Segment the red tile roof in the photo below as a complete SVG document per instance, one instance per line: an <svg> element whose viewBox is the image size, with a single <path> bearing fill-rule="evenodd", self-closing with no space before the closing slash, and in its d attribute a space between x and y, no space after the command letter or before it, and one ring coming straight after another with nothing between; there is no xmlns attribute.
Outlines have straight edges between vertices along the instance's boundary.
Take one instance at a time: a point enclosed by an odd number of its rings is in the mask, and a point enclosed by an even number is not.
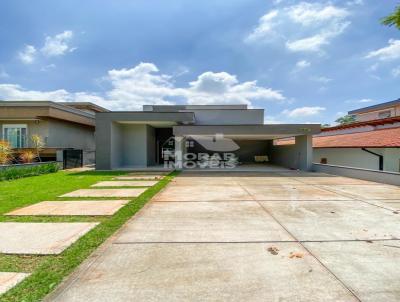
<svg viewBox="0 0 400 302"><path fill-rule="evenodd" d="M327 136L317 136L313 137L313 148L361 148L400 147L400 127L395 128L390 128L364 132L346 134L342 134ZM287 139L275 142L276 145L289 145L294 143L294 139Z"/></svg>
<svg viewBox="0 0 400 302"><path fill-rule="evenodd" d="M397 117L393 117L381 119L359 122L355 122L348 124L334 126L330 127L322 128L321 131L324 132L351 128L355 128L363 126L375 126L388 124L392 124L400 122L400 116L395 116Z"/></svg>

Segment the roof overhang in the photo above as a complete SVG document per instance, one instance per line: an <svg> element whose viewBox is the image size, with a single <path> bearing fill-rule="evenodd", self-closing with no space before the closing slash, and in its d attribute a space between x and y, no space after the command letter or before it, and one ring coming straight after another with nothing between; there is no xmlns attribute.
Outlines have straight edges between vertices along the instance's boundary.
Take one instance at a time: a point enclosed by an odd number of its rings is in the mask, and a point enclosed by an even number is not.
<svg viewBox="0 0 400 302"><path fill-rule="evenodd" d="M113 122L121 124L146 124L150 125L154 127L170 127L181 124L192 124L195 120L194 113L190 112L153 112L140 111L136 112L110 112L96 113L96 122Z"/></svg>
<svg viewBox="0 0 400 302"><path fill-rule="evenodd" d="M232 125L210 126L206 125L192 126L173 126L173 134L176 136L209 136L222 135L228 138L246 140L265 140L304 135L311 135L320 133L320 124L276 124L272 125Z"/></svg>
<svg viewBox="0 0 400 302"><path fill-rule="evenodd" d="M94 115L83 111L52 102L44 101L5 101L0 103L0 119L5 120L24 120L47 119L56 119L91 126L95 125Z"/></svg>

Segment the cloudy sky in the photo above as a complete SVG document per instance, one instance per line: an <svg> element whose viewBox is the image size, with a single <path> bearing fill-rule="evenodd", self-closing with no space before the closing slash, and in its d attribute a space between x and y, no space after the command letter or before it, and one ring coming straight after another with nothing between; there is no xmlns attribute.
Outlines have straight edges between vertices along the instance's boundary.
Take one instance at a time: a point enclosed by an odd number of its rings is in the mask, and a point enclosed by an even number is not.
<svg viewBox="0 0 400 302"><path fill-rule="evenodd" d="M112 110L140 110L142 104L215 104L244 103L256 108L265 108L266 122L315 122L330 123L349 110L400 98L400 31L380 25L379 19L392 12L398 0L293 1L289 0L205 0L199 1L177 0L117 0L113 1L89 0L44 1L1 0L0 8L0 100L13 100L91 101Z"/></svg>

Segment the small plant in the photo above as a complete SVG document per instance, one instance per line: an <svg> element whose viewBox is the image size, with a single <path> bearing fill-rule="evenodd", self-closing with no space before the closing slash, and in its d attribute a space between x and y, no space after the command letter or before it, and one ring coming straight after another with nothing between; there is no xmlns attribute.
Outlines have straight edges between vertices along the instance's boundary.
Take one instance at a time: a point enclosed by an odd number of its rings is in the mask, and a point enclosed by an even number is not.
<svg viewBox="0 0 400 302"><path fill-rule="evenodd" d="M42 151L45 145L43 140L42 137L36 134L33 134L31 137L31 139L33 147L36 151L36 155L39 161L40 162L41 162L40 153L40 151Z"/></svg>
<svg viewBox="0 0 400 302"><path fill-rule="evenodd" d="M0 140L0 164L4 165L9 163L12 161L13 157L13 152L11 147L8 141L2 140Z"/></svg>
<svg viewBox="0 0 400 302"><path fill-rule="evenodd" d="M58 171L59 167L57 163L50 163L46 164L42 164L34 166L26 167L12 167L1 170L0 171L0 181L3 180L9 180L21 178L26 177L39 175L43 174L54 173Z"/></svg>
<svg viewBox="0 0 400 302"><path fill-rule="evenodd" d="M32 163L36 157L35 153L34 152L30 150L26 150L20 154L19 158L22 163Z"/></svg>

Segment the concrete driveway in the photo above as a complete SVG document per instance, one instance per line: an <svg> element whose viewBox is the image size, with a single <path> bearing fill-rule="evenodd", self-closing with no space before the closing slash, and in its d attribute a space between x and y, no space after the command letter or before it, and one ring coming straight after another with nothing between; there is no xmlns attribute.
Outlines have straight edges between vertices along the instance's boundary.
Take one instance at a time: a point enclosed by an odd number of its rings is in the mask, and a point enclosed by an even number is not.
<svg viewBox="0 0 400 302"><path fill-rule="evenodd" d="M289 172L285 173L260 173L184 172L159 194L71 276L49 297L50 301L400 301L400 272L398 265L400 258L400 199L400 188L359 180L314 173Z"/></svg>

